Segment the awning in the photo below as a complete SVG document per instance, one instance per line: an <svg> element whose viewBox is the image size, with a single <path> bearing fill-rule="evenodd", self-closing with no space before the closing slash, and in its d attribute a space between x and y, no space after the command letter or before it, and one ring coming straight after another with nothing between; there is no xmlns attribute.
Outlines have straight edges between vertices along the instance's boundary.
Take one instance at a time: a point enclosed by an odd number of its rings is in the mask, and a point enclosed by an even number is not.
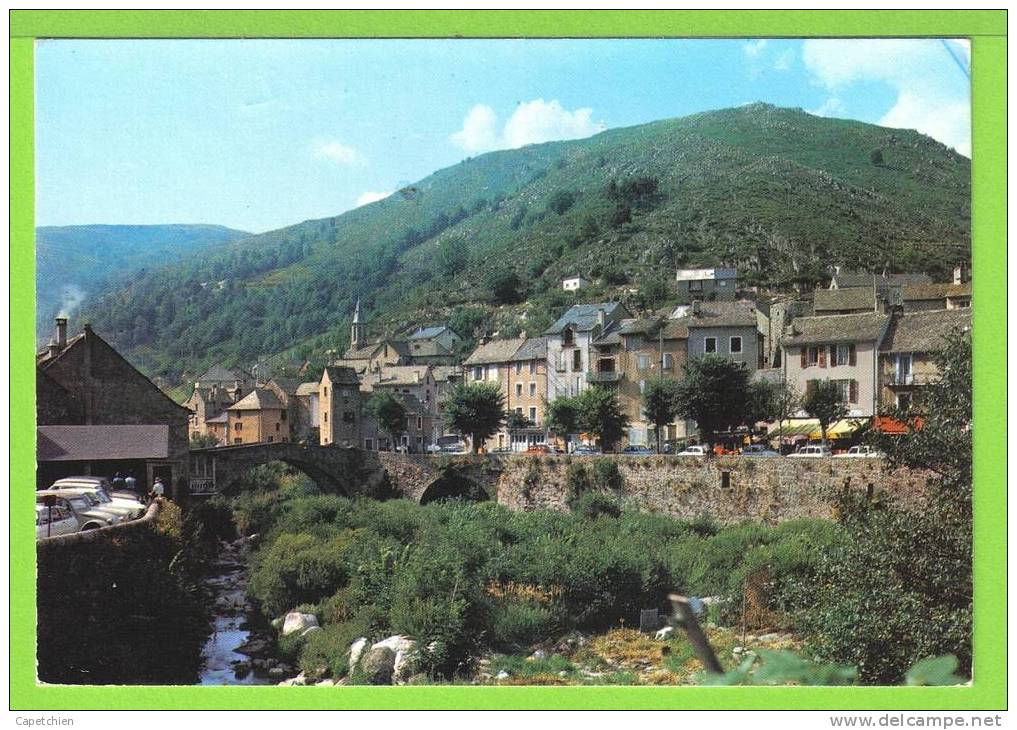
<svg viewBox="0 0 1017 730"><path fill-rule="evenodd" d="M874 418L873 427L884 434L901 435L909 433L911 429L909 425L893 418L885 416L878 416ZM920 430L923 423L921 417L914 418L913 427L916 430Z"/></svg>
<svg viewBox="0 0 1017 730"><path fill-rule="evenodd" d="M792 419L774 424L768 429L768 436L772 438L782 435L786 443L804 440L818 440L822 438L822 431L819 419ZM849 418L840 420L827 427L827 439L841 439L850 438L860 427L866 423L867 419Z"/></svg>
<svg viewBox="0 0 1017 730"><path fill-rule="evenodd" d="M47 425L37 427L37 458L39 462L58 461L85 461L161 459L169 457L169 425Z"/></svg>

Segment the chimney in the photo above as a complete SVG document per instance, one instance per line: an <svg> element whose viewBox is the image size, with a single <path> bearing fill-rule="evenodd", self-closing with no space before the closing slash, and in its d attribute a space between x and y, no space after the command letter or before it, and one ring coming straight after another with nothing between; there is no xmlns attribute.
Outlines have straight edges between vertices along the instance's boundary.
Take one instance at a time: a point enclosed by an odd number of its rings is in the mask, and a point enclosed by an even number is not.
<svg viewBox="0 0 1017 730"><path fill-rule="evenodd" d="M50 357L54 357L60 353L61 349L57 343L55 339L51 339L48 346L48 354Z"/></svg>
<svg viewBox="0 0 1017 730"><path fill-rule="evenodd" d="M605 327L606 319L606 314L604 308L599 308L597 314L597 321L601 328Z"/></svg>
<svg viewBox="0 0 1017 730"><path fill-rule="evenodd" d="M701 300L693 300L691 304L692 309L691 310L693 316L697 316L701 315Z"/></svg>
<svg viewBox="0 0 1017 730"><path fill-rule="evenodd" d="M67 341L67 318L63 317L57 317L55 321L56 325L56 345L61 349L65 348Z"/></svg>
<svg viewBox="0 0 1017 730"><path fill-rule="evenodd" d="M793 337L796 333L795 328L793 324L787 324L784 328L784 335L788 337Z"/></svg>
<svg viewBox="0 0 1017 730"><path fill-rule="evenodd" d="M953 274L953 281L952 283L956 285L963 284L965 280L965 268L963 264L959 264L954 267Z"/></svg>

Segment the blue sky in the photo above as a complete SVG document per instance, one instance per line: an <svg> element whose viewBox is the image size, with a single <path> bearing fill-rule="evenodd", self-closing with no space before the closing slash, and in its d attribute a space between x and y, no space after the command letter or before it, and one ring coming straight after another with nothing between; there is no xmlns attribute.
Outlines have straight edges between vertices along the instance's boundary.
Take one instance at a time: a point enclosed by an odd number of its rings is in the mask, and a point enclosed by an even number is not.
<svg viewBox="0 0 1017 730"><path fill-rule="evenodd" d="M40 41L36 51L37 125L37 219L38 225L178 223L214 223L259 232L350 210L473 154L547 140L586 137L599 131L757 101L802 108L815 113L919 130L970 155L968 48L964 41L910 40L773 40L506 40L282 41L278 40Z"/></svg>

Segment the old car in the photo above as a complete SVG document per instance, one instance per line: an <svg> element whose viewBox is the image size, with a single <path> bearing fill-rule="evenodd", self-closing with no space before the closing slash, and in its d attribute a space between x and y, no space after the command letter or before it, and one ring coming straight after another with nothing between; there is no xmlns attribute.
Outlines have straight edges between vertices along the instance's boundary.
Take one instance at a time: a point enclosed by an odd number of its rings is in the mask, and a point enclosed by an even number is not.
<svg viewBox="0 0 1017 730"><path fill-rule="evenodd" d="M881 458L885 455L870 445L856 445L849 448L847 452L836 454L834 458Z"/></svg>
<svg viewBox="0 0 1017 730"><path fill-rule="evenodd" d="M136 499L129 499L123 496L113 497L102 487L79 483L73 480L59 480L49 489L88 495L96 503L97 508L118 514L125 519L135 519L145 514L146 506L142 502Z"/></svg>
<svg viewBox="0 0 1017 730"><path fill-rule="evenodd" d="M766 457L775 457L780 455L779 453L771 449L764 444L753 444L744 447L741 452L741 456Z"/></svg>
<svg viewBox="0 0 1017 730"><path fill-rule="evenodd" d="M50 488L55 489L85 489L93 492L100 489L117 506L134 509L140 506L144 512L144 505L140 494L128 489L114 490L109 480L103 477L89 476L72 476L56 480Z"/></svg>
<svg viewBox="0 0 1017 730"><path fill-rule="evenodd" d="M122 520L120 516L112 513L103 511L95 508L87 495L51 490L44 490L36 493L37 497L37 504L45 505L49 497L55 498L54 506L60 506L72 512L77 520L80 531L89 530L119 524Z"/></svg>
<svg viewBox="0 0 1017 730"><path fill-rule="evenodd" d="M37 539L79 532L79 523L73 512L63 506L56 504L51 507L41 504L36 504Z"/></svg>
<svg viewBox="0 0 1017 730"><path fill-rule="evenodd" d="M828 446L818 445L806 445L799 448L796 452L789 455L789 458L811 458L828 457L832 456L832 452Z"/></svg>
<svg viewBox="0 0 1017 730"><path fill-rule="evenodd" d="M632 445L630 444L622 449L622 454L629 455L651 455L655 452L645 445Z"/></svg>
<svg viewBox="0 0 1017 730"><path fill-rule="evenodd" d="M691 445L676 454L679 456L695 456L699 457L706 456L708 453L707 447L700 445Z"/></svg>
<svg viewBox="0 0 1017 730"><path fill-rule="evenodd" d="M602 451L599 447L590 445L580 445L575 448L572 453L575 455L580 456L598 455L602 453Z"/></svg>

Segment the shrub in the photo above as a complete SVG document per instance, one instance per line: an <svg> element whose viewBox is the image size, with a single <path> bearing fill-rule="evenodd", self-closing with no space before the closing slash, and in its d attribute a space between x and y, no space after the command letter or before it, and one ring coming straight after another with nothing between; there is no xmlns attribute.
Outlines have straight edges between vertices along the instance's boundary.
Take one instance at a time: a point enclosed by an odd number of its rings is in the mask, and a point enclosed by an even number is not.
<svg viewBox="0 0 1017 730"><path fill-rule="evenodd" d="M585 465L578 461L573 461L566 467L565 480L570 500L578 497L591 489L591 481L589 473Z"/></svg>
<svg viewBox="0 0 1017 730"><path fill-rule="evenodd" d="M577 498L571 505L572 512L586 519L594 519L601 516L616 518L621 517L622 509L615 499L606 494L597 492L588 492Z"/></svg>
<svg viewBox="0 0 1017 730"><path fill-rule="evenodd" d="M491 613L491 632L490 643L495 648L509 651L520 650L551 634L555 620L550 609L533 602L509 599L496 604Z"/></svg>
<svg viewBox="0 0 1017 730"><path fill-rule="evenodd" d="M624 487L624 482L616 462L611 459L604 458L598 459L593 463L593 480L596 485L602 489L615 491L619 491Z"/></svg>
<svg viewBox="0 0 1017 730"><path fill-rule="evenodd" d="M346 583L349 577L345 554L349 538L341 536L330 540L326 540L305 534L282 534L258 557L251 575L249 592L271 615L277 615L301 603L316 603Z"/></svg>

